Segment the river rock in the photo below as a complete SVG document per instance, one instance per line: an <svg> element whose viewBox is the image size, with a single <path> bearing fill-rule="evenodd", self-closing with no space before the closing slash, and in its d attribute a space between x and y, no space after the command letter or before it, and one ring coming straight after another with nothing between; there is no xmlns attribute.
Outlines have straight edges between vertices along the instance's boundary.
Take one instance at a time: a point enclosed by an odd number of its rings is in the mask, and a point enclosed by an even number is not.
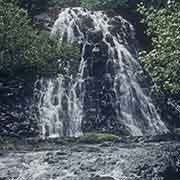
<svg viewBox="0 0 180 180"><path fill-rule="evenodd" d="M0 179L7 180L13 179L16 180L27 180L31 179L36 180L98 180L180 180L180 143L175 141L164 142L144 143L143 144L137 143L129 143L125 144L119 143L103 146L99 144L93 145L83 145L77 144L69 146L70 145L63 146L59 145L57 150L48 150L44 151L40 149L34 153L30 149L25 152L17 152L11 151L0 157ZM96 152L95 149L99 149ZM89 149L94 149L93 151Z"/></svg>

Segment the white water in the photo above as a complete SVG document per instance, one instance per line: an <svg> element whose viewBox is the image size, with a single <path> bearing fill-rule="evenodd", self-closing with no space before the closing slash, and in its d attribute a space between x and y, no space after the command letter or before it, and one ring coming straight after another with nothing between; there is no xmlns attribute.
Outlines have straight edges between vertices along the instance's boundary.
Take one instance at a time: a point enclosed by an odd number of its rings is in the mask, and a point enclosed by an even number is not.
<svg viewBox="0 0 180 180"><path fill-rule="evenodd" d="M46 80L42 79L36 82L40 85L40 90L38 90L39 96L38 110L39 112L39 123L41 135L42 139L47 137L52 138L56 138L60 136L79 136L81 133L81 127L82 107L81 102L78 98L77 96L76 89L78 85L77 82L73 83L71 79L66 80L68 81L69 82L64 82L67 81L61 76L57 77L59 78L54 79L50 79Z"/></svg>
<svg viewBox="0 0 180 180"><path fill-rule="evenodd" d="M103 34L103 42L108 45L109 62L113 62L115 75L114 80L114 85L113 89L116 96L115 109L118 120L125 126L132 135L139 136L146 134L152 135L165 133L168 131L165 125L161 120L150 98L146 96L137 81L138 72L140 72L141 68L135 56L130 52L129 43L126 39L128 35L128 38L135 41L135 33L132 25L121 17L116 17L121 23L122 33L116 32L112 34L111 30L114 26L110 23L113 18L109 17L102 12L92 12L78 8L67 8L62 11L55 23L51 34L60 33L61 37L60 41L67 41L68 43L72 43L76 41L83 44L81 59L79 70L76 80L69 80L65 84L65 79L61 76L56 79L44 80L39 80L40 88L40 95L38 107L41 131L41 137L57 137L65 135L72 136L77 136L82 133L81 126L83 115L83 98L85 89L82 85L85 72L86 63L86 59L84 58L86 45L90 44L86 37L86 31L91 30L96 31L100 30ZM111 35L114 45L113 47L106 39L107 35ZM107 70L108 68L108 62L107 64Z"/></svg>

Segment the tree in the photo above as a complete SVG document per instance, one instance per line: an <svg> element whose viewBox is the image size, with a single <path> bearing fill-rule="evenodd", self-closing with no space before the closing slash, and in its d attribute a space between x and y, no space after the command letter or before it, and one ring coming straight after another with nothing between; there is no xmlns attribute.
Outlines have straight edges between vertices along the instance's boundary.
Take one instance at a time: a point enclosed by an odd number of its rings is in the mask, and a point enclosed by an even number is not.
<svg viewBox="0 0 180 180"><path fill-rule="evenodd" d="M13 77L16 75L25 75L30 73L34 75L40 74L41 75L54 75L63 71L67 63L64 63L65 61L70 62L73 66L71 58L74 57L74 62L79 61L79 48L72 48L73 46L68 45L64 45L58 44L58 38L55 36L49 36L49 32L39 32L34 30L31 26L26 11L20 8L12 2L7 3L7 0L0 0L0 75Z"/></svg>
<svg viewBox="0 0 180 180"><path fill-rule="evenodd" d="M121 7L125 8L129 8L133 10L135 10L137 4L144 2L145 7L152 7L152 6L157 9L161 7L165 7L168 1L169 0L80 0L81 4L81 6L91 9L102 9L117 8Z"/></svg>
<svg viewBox="0 0 180 180"><path fill-rule="evenodd" d="M149 71L153 79L159 90L172 93L176 93L180 91L180 32L180 3L171 2L166 8L160 8L159 10L152 7L148 9L141 5L139 8L140 13L145 17L142 22L147 24L147 32L146 30L147 35L151 37L152 41L152 48L146 51L142 51L140 54L140 60L148 71Z"/></svg>
<svg viewBox="0 0 180 180"><path fill-rule="evenodd" d="M128 0L109 0L103 1L105 0L81 0L80 3L81 1L81 6L91 9L103 9L114 8L120 6L124 6L125 8L126 4L127 6Z"/></svg>

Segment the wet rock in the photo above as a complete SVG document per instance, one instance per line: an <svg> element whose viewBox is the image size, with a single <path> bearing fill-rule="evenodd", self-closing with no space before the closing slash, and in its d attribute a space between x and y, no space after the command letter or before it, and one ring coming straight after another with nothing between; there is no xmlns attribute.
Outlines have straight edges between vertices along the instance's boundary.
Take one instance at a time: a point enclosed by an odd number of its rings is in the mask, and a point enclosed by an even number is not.
<svg viewBox="0 0 180 180"><path fill-rule="evenodd" d="M32 115L32 113L35 109L34 110L32 105L33 97L33 85L35 80L31 79L27 80L20 79L10 80L4 79L0 79L1 84L0 89L1 93L0 94L0 135L3 136L13 136L17 137L18 136L25 137L34 136L36 135L38 130L37 127L37 122Z"/></svg>
<svg viewBox="0 0 180 180"><path fill-rule="evenodd" d="M110 44L113 48L115 46L112 35L108 34L107 34L105 38L105 39L109 44L110 42Z"/></svg>
<svg viewBox="0 0 180 180"><path fill-rule="evenodd" d="M88 43L85 47L84 58L89 58L86 60L90 61L91 60L90 56L91 58L91 54L92 52L93 46L89 44Z"/></svg>
<svg viewBox="0 0 180 180"><path fill-rule="evenodd" d="M116 180L114 178L105 176L103 177L98 176L100 177L96 177L89 179L92 180Z"/></svg>
<svg viewBox="0 0 180 180"><path fill-rule="evenodd" d="M12 178L25 180L26 179L35 177L39 180L61 179L68 180L117 180L121 179L123 180L127 179L136 180L180 180L180 167L179 163L180 155L180 146L179 142L171 141L167 142L159 142L161 143L154 142L141 144L137 143L122 143L110 144L105 146L95 145L79 145L79 144L68 146L63 146L59 145L58 150L50 150L35 152L30 151L21 153L12 151L0 157L0 178L3 179L8 180Z"/></svg>
<svg viewBox="0 0 180 180"><path fill-rule="evenodd" d="M56 155L59 156L63 156L67 155L67 152L57 152Z"/></svg>
<svg viewBox="0 0 180 180"><path fill-rule="evenodd" d="M84 78L85 80L83 85L86 90L84 98L84 109L85 113L82 122L82 128L84 132L90 132L95 130L100 131L106 131L113 132L118 131L122 128L121 124L117 121L116 112L114 111L115 101L115 94L112 89L113 89L113 77L114 79L113 63L110 62L108 58L108 46L103 40L103 35L102 31L88 31L87 35L87 39L89 43L85 47L84 58L87 59L87 63L86 67L84 71ZM112 44L113 42L112 37L107 35L106 40Z"/></svg>
<svg viewBox="0 0 180 180"><path fill-rule="evenodd" d="M44 13L34 16L33 22L34 20L34 26L39 27L37 28L45 29L49 31L51 31L52 27L54 23L54 19L53 21L47 12L46 14L44 11Z"/></svg>
<svg viewBox="0 0 180 180"><path fill-rule="evenodd" d="M103 35L102 31L88 31L87 34L87 39L89 42L96 43L101 42L103 39Z"/></svg>
<svg viewBox="0 0 180 180"><path fill-rule="evenodd" d="M34 179L36 180L45 180L50 179L49 175L47 174L42 174L44 175L39 175L39 176Z"/></svg>
<svg viewBox="0 0 180 180"><path fill-rule="evenodd" d="M94 26L93 21L89 16L83 16L83 17L80 23L80 26L83 32L87 32L90 28L91 29L93 30Z"/></svg>

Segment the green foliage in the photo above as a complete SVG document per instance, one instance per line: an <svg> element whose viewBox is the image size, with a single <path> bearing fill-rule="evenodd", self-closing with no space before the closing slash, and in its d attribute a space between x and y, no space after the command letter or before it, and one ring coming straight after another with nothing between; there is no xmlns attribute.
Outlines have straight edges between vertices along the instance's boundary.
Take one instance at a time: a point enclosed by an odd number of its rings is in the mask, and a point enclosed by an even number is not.
<svg viewBox="0 0 180 180"><path fill-rule="evenodd" d="M11 138L11 139L6 137L2 138L1 136L0 139L0 150L14 150L16 148L16 144L15 140Z"/></svg>
<svg viewBox="0 0 180 180"><path fill-rule="evenodd" d="M137 3L143 3L147 9L148 8L153 7L153 8L158 9L164 7L166 7L168 2L168 0L142 0Z"/></svg>
<svg viewBox="0 0 180 180"><path fill-rule="evenodd" d="M101 9L116 8L118 6L123 6L123 7L127 6L127 4L128 0L105 0L107 1L101 0L81 0L80 3L81 1L81 6L86 8L93 9Z"/></svg>
<svg viewBox="0 0 180 180"><path fill-rule="evenodd" d="M152 48L148 51L142 51L140 54L140 61L144 64L145 68L149 71L153 79L159 90L170 92L172 93L180 91L180 32L180 3L172 3L166 8L162 8L158 10L153 8L146 9L142 4L139 8L140 13L144 15L144 18L142 22L147 24L147 35L152 38Z"/></svg>
<svg viewBox="0 0 180 180"><path fill-rule="evenodd" d="M91 9L105 9L123 7L136 7L134 6L141 2L143 2L144 3L146 7L148 7L152 6L156 8L161 7L166 5L168 0L6 0L7 2L10 1L16 1L19 6L24 8L28 10L28 13L32 16L33 16L46 10L50 6L59 6L64 8L65 7L72 7L82 5L80 6L85 7Z"/></svg>
<svg viewBox="0 0 180 180"><path fill-rule="evenodd" d="M48 6L54 7L55 6L59 6L63 8L70 7L75 7L76 5L76 7L80 5L80 4L79 0L48 0Z"/></svg>
<svg viewBox="0 0 180 180"><path fill-rule="evenodd" d="M47 9L49 0L16 0L18 5L23 8L27 10L28 10L29 15L32 16L40 13L41 12L46 10Z"/></svg>
<svg viewBox="0 0 180 180"><path fill-rule="evenodd" d="M175 133L180 134L180 128L176 128L175 131Z"/></svg>
<svg viewBox="0 0 180 180"><path fill-rule="evenodd" d="M23 8L27 10L28 10L29 15L32 16L33 16L47 10L49 6L50 7L55 7L59 6L63 8L65 7L78 6L79 6L79 0L16 0L18 5Z"/></svg>
<svg viewBox="0 0 180 180"><path fill-rule="evenodd" d="M0 0L0 75L8 76L23 75L31 73L37 75L54 75L63 72L66 63L63 62L68 62L73 66L72 59L77 63L79 59L79 48L68 45L58 45L58 41L56 35L52 36L49 35L49 32L44 31L42 32L35 31L31 26L26 11L20 8L13 3L7 3L3 0Z"/></svg>
<svg viewBox="0 0 180 180"><path fill-rule="evenodd" d="M108 133L87 133L79 137L78 142L81 143L100 143L106 141L116 141L120 140L120 137L116 135Z"/></svg>
<svg viewBox="0 0 180 180"><path fill-rule="evenodd" d="M97 9L95 10L104 9L112 9L121 7L125 8L129 8L130 9L135 10L137 4L140 4L138 3L143 2L146 8L147 7L153 7L157 9L161 7L166 6L168 0L80 0L81 6L90 9Z"/></svg>

